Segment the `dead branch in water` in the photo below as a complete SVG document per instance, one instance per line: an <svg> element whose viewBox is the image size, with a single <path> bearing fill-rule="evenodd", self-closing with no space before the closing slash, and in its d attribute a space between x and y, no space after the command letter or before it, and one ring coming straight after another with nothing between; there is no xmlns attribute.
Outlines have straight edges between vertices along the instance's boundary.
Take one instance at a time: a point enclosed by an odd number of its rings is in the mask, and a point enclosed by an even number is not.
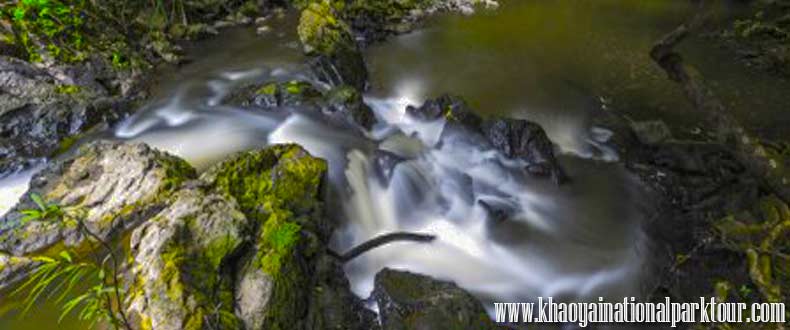
<svg viewBox="0 0 790 330"><path fill-rule="evenodd" d="M404 232L396 232L394 233L390 233L377 236L355 247L343 254L339 254L335 251L329 250L329 254L344 263L349 261L368 251L383 245L399 241L406 241L427 243L435 240L436 236L427 234L423 234Z"/></svg>

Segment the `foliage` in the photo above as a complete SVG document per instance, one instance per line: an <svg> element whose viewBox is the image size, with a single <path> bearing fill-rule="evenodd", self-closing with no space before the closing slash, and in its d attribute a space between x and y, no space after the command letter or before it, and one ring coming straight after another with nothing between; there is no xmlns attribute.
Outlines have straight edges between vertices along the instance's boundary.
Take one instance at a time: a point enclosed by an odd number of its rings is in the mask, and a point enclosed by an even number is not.
<svg viewBox="0 0 790 330"><path fill-rule="evenodd" d="M76 312L79 319L89 322L92 327L101 321L119 328L130 329L129 325L121 306L125 292L120 285L118 271L119 263L111 246L90 231L82 222L83 212L62 207L55 203L45 201L40 195L34 193L29 196L37 208L19 211L24 215L20 222L23 225L33 221L47 222L76 223L81 233L94 239L104 248L105 255L94 262L88 261L77 261L73 255L64 249L55 257L38 256L32 259L40 264L30 275L27 280L13 291L10 296L23 295L24 306L22 314L26 314L34 304L42 300L51 299L60 304L62 309L60 320L72 312ZM83 281L94 279L96 284L86 288ZM75 294L80 294L73 298L66 300Z"/></svg>
<svg viewBox="0 0 790 330"><path fill-rule="evenodd" d="M785 74L790 74L790 1L784 0L756 2L757 9L753 16L740 19L735 22L731 30L724 34L725 37L734 41L738 48L743 48L747 51L742 51L745 55L747 62L756 67Z"/></svg>
<svg viewBox="0 0 790 330"><path fill-rule="evenodd" d="M41 61L42 55L35 40L40 38L45 44L44 51L54 58L70 61L77 61L85 58L85 42L84 38L85 20L85 0L74 0L67 2L56 0L21 0L12 8L4 8L4 12L9 10L12 17L12 23L19 41L29 55L32 61Z"/></svg>
<svg viewBox="0 0 790 330"><path fill-rule="evenodd" d="M99 265L89 262L77 262L71 254L63 250L56 258L42 257L36 257L35 261L42 263L29 277L25 282L10 294L15 296L24 294L24 308L22 313L26 314L34 304L43 299L53 299L56 303L63 304L59 321L71 313L76 312L79 319L88 322L93 326L101 320L117 326L119 322L113 311L114 294L119 291L115 284L108 281L106 274L106 264L110 257L104 258L103 262ZM84 289L84 281L94 279L97 284ZM80 292L84 292L70 299L66 299Z"/></svg>
<svg viewBox="0 0 790 330"><path fill-rule="evenodd" d="M79 62L95 55L117 69L143 66L157 58L174 61L178 57L172 40L187 38L206 31L206 22L237 10L251 16L259 11L258 1L235 0L231 1L209 0L192 1L178 0L123 1L73 0L19 0L0 3L0 21L3 21L3 42L18 46L24 50L29 60L34 61L52 60L67 63Z"/></svg>

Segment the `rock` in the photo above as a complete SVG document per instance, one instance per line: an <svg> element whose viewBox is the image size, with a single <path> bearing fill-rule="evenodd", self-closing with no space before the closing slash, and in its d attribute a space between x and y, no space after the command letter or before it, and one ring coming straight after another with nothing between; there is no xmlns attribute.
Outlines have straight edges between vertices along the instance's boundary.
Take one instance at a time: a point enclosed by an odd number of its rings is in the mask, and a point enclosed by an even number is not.
<svg viewBox="0 0 790 330"><path fill-rule="evenodd" d="M364 45L384 40L388 36L412 31L419 23L423 19L432 14L440 12L459 12L467 15L474 13L476 5L481 4L488 8L496 8L498 2L491 0L443 0L439 1L429 0L390 0L368 1L359 0L355 1L347 1L340 14L343 19L348 22L358 40Z"/></svg>
<svg viewBox="0 0 790 330"><path fill-rule="evenodd" d="M245 107L253 107L264 108L294 106L318 103L322 94L318 89L308 82L296 80L285 82L270 82L248 85L233 91L223 99L223 103Z"/></svg>
<svg viewBox="0 0 790 330"><path fill-rule="evenodd" d="M0 102L0 176L23 170L43 159L50 156L59 149L62 141L95 127L108 125L117 121L130 110L129 102L106 97L107 89L95 81L100 77L91 75L94 71L98 72L102 68L95 68L89 63L81 65L82 70L79 74L72 68L38 68L21 60L0 56Z"/></svg>
<svg viewBox="0 0 790 330"><path fill-rule="evenodd" d="M649 145L653 145L672 139L672 134L668 126L663 121L657 120L650 121L632 122L631 126L639 141L644 144Z"/></svg>
<svg viewBox="0 0 790 330"><path fill-rule="evenodd" d="M561 183L567 180L567 176L559 164L554 154L554 147L543 129L537 124L526 120L503 118L493 118L484 120L474 113L461 98L449 95L443 95L436 99L429 100L419 107L409 106L406 110L408 114L421 121L445 120L450 130L463 130L467 134L478 134L485 138L492 146L509 158L524 160L527 164L525 170L529 173L536 176L550 176L556 183ZM442 134L443 138L448 130L447 125Z"/></svg>
<svg viewBox="0 0 790 330"><path fill-rule="evenodd" d="M461 125L472 131L479 131L483 121L480 117L476 115L463 99L453 95L445 94L437 98L425 101L420 107L408 106L406 110L408 114L419 120L426 121L431 121L443 118L449 122Z"/></svg>
<svg viewBox="0 0 790 330"><path fill-rule="evenodd" d="M13 230L15 234L0 242L0 250L19 256L32 253L39 253L60 243L65 247L77 248L86 240L73 219L80 219L91 232L105 240L140 223L163 208L171 195L183 182L195 176L194 170L184 161L168 154L153 149L141 143L129 144L104 141L97 141L82 147L77 154L50 164L31 179L30 187L25 196L38 195L47 202L55 204L66 215L55 219L47 219L23 223L21 211L38 208L28 196L0 219L0 225L7 230Z"/></svg>
<svg viewBox="0 0 790 330"><path fill-rule="evenodd" d="M369 131L377 120L372 110L363 100L359 92L351 86L344 85L332 89L326 94L322 108L322 113L327 116L333 121L348 125L357 126Z"/></svg>
<svg viewBox="0 0 790 330"><path fill-rule="evenodd" d="M175 201L165 209L133 232L131 240L132 271L133 283L130 289L128 313L140 320L142 329L170 330L183 329L240 329L240 320L234 314L233 282L227 274L232 268L231 262L242 243L247 226L247 220L234 200L197 184L179 191L174 197Z"/></svg>
<svg viewBox="0 0 790 330"><path fill-rule="evenodd" d="M311 2L302 12L298 28L299 37L306 52L311 56L310 65L318 79L333 86L347 84L362 91L366 87L368 75L364 60L348 25L340 18L328 2Z"/></svg>
<svg viewBox="0 0 790 330"><path fill-rule="evenodd" d="M373 156L374 171L382 186L387 187L394 173L395 167L402 162L406 160L405 159L391 152L383 150L375 150Z"/></svg>
<svg viewBox="0 0 790 330"><path fill-rule="evenodd" d="M481 303L470 294L463 290L453 283L433 279L429 277L412 273L388 269L384 269L376 275L372 296L378 305L383 330L412 330L450 329L463 330L494 329L498 328L486 313Z"/></svg>
<svg viewBox="0 0 790 330"><path fill-rule="evenodd" d="M267 34L267 33L271 31L271 27L270 27L267 25L261 25L256 28L256 34L261 35Z"/></svg>
<svg viewBox="0 0 790 330"><path fill-rule="evenodd" d="M26 277L40 263L33 258L19 257L0 253L0 291L3 291Z"/></svg>
<svg viewBox="0 0 790 330"><path fill-rule="evenodd" d="M342 127L352 127L361 129L370 130L376 120L372 110L363 100L359 92L351 86L343 85L322 93L319 89L308 82L296 80L285 82L273 82L249 85L233 91L224 99L222 103L245 107L269 108L276 107L295 107L304 106L321 114L330 122Z"/></svg>
<svg viewBox="0 0 790 330"><path fill-rule="evenodd" d="M526 170L534 176L550 176L556 183L562 183L568 179L555 157L553 145L542 128L537 124L525 120L515 119L495 119L485 122L484 127L484 133L490 143L507 157L517 159L521 159L527 162Z"/></svg>
<svg viewBox="0 0 790 330"><path fill-rule="evenodd" d="M201 180L236 199L251 225L252 231L252 243L240 256L237 266L238 272L235 279L236 311L247 329L371 329L374 317L350 291L340 264L328 258L326 247L334 225L323 215L323 183L327 168L325 161L312 157L297 145L278 145L263 150L241 153L213 167L201 176Z"/></svg>

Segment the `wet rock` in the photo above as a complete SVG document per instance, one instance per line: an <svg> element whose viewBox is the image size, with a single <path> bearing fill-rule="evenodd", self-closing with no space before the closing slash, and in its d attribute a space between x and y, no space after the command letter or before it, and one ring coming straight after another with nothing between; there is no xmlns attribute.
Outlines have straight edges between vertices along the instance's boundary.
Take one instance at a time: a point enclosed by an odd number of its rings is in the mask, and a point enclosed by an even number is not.
<svg viewBox="0 0 790 330"><path fill-rule="evenodd" d="M430 15L442 12L457 12L468 15L474 13L476 5L482 5L488 8L494 8L498 5L496 1L490 0L442 0L438 1L430 0L390 0L370 1L359 0L355 1L347 1L341 15L349 24L358 40L364 45L380 41L391 35L409 32L416 28L423 19Z"/></svg>
<svg viewBox="0 0 790 330"><path fill-rule="evenodd" d="M103 141L97 141L82 147L76 155L52 163L32 178L26 197L0 220L3 230L13 232L0 242L0 250L19 256L42 251L61 243L66 247L78 248L85 238L73 220L78 218L93 233L103 239L108 239L126 229L132 228L163 208L171 195L183 182L195 176L194 170L182 160L139 143L131 144ZM55 219L44 219L28 222L22 221L21 210L39 208L29 197L34 194L40 196L44 201L57 205L64 215Z"/></svg>
<svg viewBox="0 0 790 330"><path fill-rule="evenodd" d="M238 154L208 170L200 179L235 198L249 221L251 230L251 244L240 254L235 281L236 311L247 328L261 329L370 329L374 318L351 293L343 275L341 265L328 259L326 247L334 225L323 215L323 181L327 169L325 161L312 157L297 145L278 145L266 149Z"/></svg>
<svg viewBox="0 0 790 330"><path fill-rule="evenodd" d="M526 120L503 118L493 118L484 120L474 113L461 98L449 95L444 95L436 99L429 100L419 107L410 106L406 108L407 113L418 120L429 121L444 119L449 126L445 126L443 137L448 130L463 130L466 134L477 133L484 137L486 141L509 158L524 160L527 164L525 170L529 173L536 176L550 176L556 183L561 183L567 180L567 176L559 164L554 154L554 147L543 129L537 124Z"/></svg>
<svg viewBox="0 0 790 330"><path fill-rule="evenodd" d="M333 86L339 86L345 84L352 86L360 90L364 90L366 86L368 73L364 60L348 26L338 15L328 2L311 2L302 12L298 28L298 34L306 53L312 57L309 63L318 79Z"/></svg>
<svg viewBox="0 0 790 330"><path fill-rule="evenodd" d="M486 313L481 303L468 293L453 283L433 279L429 277L412 273L388 269L384 269L375 276L375 284L372 296L378 304L382 326L384 330L393 330L466 329L473 330L482 329L498 329Z"/></svg>
<svg viewBox="0 0 790 330"><path fill-rule="evenodd" d="M352 127L365 130L370 130L376 121L375 115L368 105L364 103L361 94L351 86L343 85L322 93L319 89L308 82L296 80L285 82L273 82L249 85L238 89L232 92L224 99L223 103L239 106L267 109L275 107L297 107L304 106L321 114L324 119L341 127Z"/></svg>
<svg viewBox="0 0 790 330"><path fill-rule="evenodd" d="M326 94L324 104L321 111L332 120L347 125L357 126L370 131L376 120L375 116L372 110L363 100L361 95L357 90L350 86L344 85L332 89Z"/></svg>
<svg viewBox="0 0 790 330"><path fill-rule="evenodd" d="M140 320L142 329L172 330L181 329L235 329L240 327L240 320L234 314L233 284L229 276L223 274L229 272L234 254L243 242L248 223L233 199L199 186L182 189L174 197L175 201L165 209L133 232L131 240L132 271L133 283L130 289L128 314Z"/></svg>
<svg viewBox="0 0 790 330"><path fill-rule="evenodd" d="M483 126L484 133L490 143L507 157L517 159L521 159L527 162L526 170L534 176L550 176L557 184L568 180L563 170L554 156L554 147L543 129L537 124L525 120L513 119L495 119L486 122Z"/></svg>
<svg viewBox="0 0 790 330"><path fill-rule="evenodd" d="M0 254L0 291L3 291L8 288L13 284L18 282L25 278L30 272L40 263L33 258L13 256L1 253Z"/></svg>
<svg viewBox="0 0 790 330"><path fill-rule="evenodd" d="M380 183L385 187L389 185L390 180L391 180L396 166L405 160L405 159L391 152L380 150L375 150L373 156L373 162L374 170Z"/></svg>
<svg viewBox="0 0 790 330"><path fill-rule="evenodd" d="M252 84L236 89L223 99L223 103L238 106L247 107L268 108L275 107L296 106L317 103L322 95L320 91L308 82L295 80L284 82L268 82L260 84Z"/></svg>
<svg viewBox="0 0 790 330"><path fill-rule="evenodd" d="M419 120L426 121L431 121L443 118L449 122L461 125L472 131L478 131L482 125L483 121L480 117L476 115L463 99L453 95L445 94L435 99L428 100L418 107L408 106L406 110L408 114Z"/></svg>
<svg viewBox="0 0 790 330"><path fill-rule="evenodd" d="M93 127L108 125L117 121L130 110L129 102L106 97L107 89L96 81L100 76L91 75L93 71L100 70L87 63L81 66L84 72L71 68L52 68L42 69L17 59L0 56L0 102L0 176L22 170L43 159L50 156L59 149L61 141L70 137L84 132Z"/></svg>

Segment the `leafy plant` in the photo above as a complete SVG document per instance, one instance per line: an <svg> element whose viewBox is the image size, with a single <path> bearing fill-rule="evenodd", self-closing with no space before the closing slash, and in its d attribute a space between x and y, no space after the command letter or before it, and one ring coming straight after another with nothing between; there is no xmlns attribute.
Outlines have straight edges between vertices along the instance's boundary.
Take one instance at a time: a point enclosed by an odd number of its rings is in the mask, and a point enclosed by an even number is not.
<svg viewBox="0 0 790 330"><path fill-rule="evenodd" d="M98 321L103 320L116 325L116 318L113 311L114 294L118 289L115 283L110 283L106 280L104 265L108 259L106 257L101 265L88 262L75 262L74 257L69 253L63 250L56 258L39 257L35 260L41 264L24 283L11 293L12 296L24 294L24 307L22 314L26 314L35 303L45 299L54 299L55 303L62 304L62 310L59 321L72 312L77 312L79 319L90 322L93 327ZM92 278L98 282L76 297L67 300L67 298L77 293L84 281Z"/></svg>
<svg viewBox="0 0 790 330"><path fill-rule="evenodd" d="M22 315L26 314L34 304L43 300L53 299L57 304L61 304L61 319L75 311L79 319L90 323L91 327L102 321L118 329L131 329L123 309L125 290L120 284L120 277L118 271L120 264L111 245L89 230L83 221L84 212L78 209L63 208L55 203L44 201L40 195L31 193L30 197L37 208L19 211L24 215L20 223L24 224L34 221L76 223L78 231L100 244L104 253L102 257L96 257L95 261L76 261L75 257L67 251L60 252L57 257L35 257L34 260L40 264L31 274L26 281L12 292L12 296L24 294ZM83 281L93 279L95 284L86 288ZM66 298L78 294L76 297L66 300Z"/></svg>
<svg viewBox="0 0 790 330"><path fill-rule="evenodd" d="M21 220L22 224L25 224L31 221L38 220L54 220L63 216L63 211L56 203L46 203L41 196L33 192L30 196L31 200L33 201L37 208L33 209L26 209L19 212L25 216Z"/></svg>

